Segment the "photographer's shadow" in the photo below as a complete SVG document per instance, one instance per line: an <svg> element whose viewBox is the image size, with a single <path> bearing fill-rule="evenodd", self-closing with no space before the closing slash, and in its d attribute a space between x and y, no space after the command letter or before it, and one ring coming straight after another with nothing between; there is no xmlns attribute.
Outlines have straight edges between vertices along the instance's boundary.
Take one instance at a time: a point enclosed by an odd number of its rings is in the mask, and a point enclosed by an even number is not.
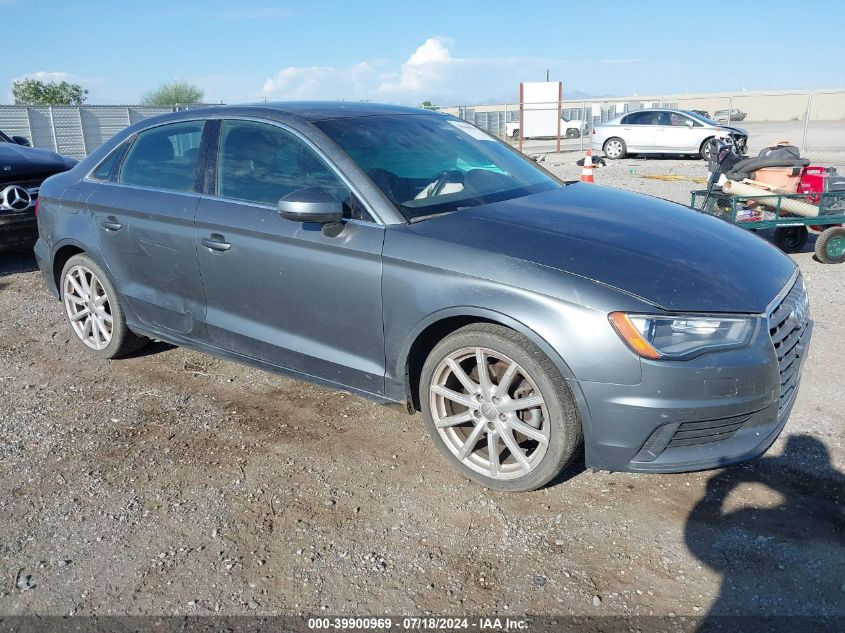
<svg viewBox="0 0 845 633"><path fill-rule="evenodd" d="M833 622L842 622L845 616L845 476L833 468L827 448L819 440L807 435L789 437L783 456L764 457L740 468L722 470L709 480L705 496L696 505L688 518L685 531L686 544L699 560L723 576L720 594L702 623L700 631L780 629L789 617L795 631L825 630ZM746 499L737 505L728 500L734 491L741 495L754 494L753 506ZM752 491L754 485L766 487Z"/></svg>

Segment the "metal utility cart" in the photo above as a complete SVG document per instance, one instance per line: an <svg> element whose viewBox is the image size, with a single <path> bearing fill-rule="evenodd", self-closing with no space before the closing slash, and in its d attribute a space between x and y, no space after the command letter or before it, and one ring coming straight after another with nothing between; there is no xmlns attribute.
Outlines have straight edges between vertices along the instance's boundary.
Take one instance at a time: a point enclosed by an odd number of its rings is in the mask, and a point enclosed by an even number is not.
<svg viewBox="0 0 845 633"><path fill-rule="evenodd" d="M838 192L785 194L769 193L757 196L738 196L719 191L708 194L706 190L696 190L691 192L690 206L694 209L722 219L748 230L775 229L775 243L785 252L799 252L807 242L810 229L820 232L815 245L815 254L819 261L832 264L845 262L845 207L845 192ZM782 208L785 201L794 200L819 206L819 216L807 217L790 214ZM770 206L761 205L759 199L765 199Z"/></svg>

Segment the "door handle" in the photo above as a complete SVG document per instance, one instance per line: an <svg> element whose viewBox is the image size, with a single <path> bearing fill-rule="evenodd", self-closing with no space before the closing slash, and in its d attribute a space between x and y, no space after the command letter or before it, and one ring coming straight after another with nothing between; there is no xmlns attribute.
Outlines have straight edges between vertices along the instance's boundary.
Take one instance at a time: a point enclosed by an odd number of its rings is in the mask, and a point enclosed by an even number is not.
<svg viewBox="0 0 845 633"><path fill-rule="evenodd" d="M123 228L123 224L117 221L117 219L113 216L108 216L100 222L101 226L107 230L115 232Z"/></svg>
<svg viewBox="0 0 845 633"><path fill-rule="evenodd" d="M210 238L202 238L200 241L201 245L211 250L222 252L227 251L231 248L231 244L224 241L224 237L219 234L212 234Z"/></svg>

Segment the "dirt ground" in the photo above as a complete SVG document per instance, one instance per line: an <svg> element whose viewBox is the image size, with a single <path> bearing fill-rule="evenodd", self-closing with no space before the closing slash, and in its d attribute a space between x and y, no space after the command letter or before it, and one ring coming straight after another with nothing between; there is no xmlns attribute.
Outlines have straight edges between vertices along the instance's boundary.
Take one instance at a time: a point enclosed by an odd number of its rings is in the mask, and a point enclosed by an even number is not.
<svg viewBox="0 0 845 633"><path fill-rule="evenodd" d="M63 322L60 306L48 296L30 255L0 255L0 616L31 614L363 614L754 615L845 616L845 449L844 441L845 266L824 266L808 250L793 257L804 273L817 326L797 403L783 435L763 458L739 468L680 475L636 475L571 469L566 480L532 494L496 494L461 477L446 464L428 438L421 420L352 396L158 343L129 359L103 362L85 355ZM693 182L643 179L651 170L688 177L706 177L703 161L625 161L597 173L597 181L685 201ZM568 177L578 177L573 155L547 156L546 165Z"/></svg>

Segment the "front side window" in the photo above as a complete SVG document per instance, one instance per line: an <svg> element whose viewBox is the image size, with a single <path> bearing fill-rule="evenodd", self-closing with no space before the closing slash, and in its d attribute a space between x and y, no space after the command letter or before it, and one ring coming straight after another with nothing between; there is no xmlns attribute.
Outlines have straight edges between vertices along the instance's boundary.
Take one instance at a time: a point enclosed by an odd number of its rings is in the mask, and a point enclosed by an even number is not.
<svg viewBox="0 0 845 633"><path fill-rule="evenodd" d="M274 205L282 198L297 190L313 187L320 187L330 192L344 204L344 216L349 218L370 220L369 216L346 185L315 151L295 135L275 125L252 121L225 120L222 125L219 144L217 170L217 194L222 197L261 204Z"/></svg>
<svg viewBox="0 0 845 633"><path fill-rule="evenodd" d="M175 191L193 191L197 163L204 125L204 121L193 121L168 124L140 132L131 147L121 168L118 180L122 183L151 187Z"/></svg>
<svg viewBox="0 0 845 633"><path fill-rule="evenodd" d="M406 219L412 221L469 207L515 198L562 187L558 181L541 170L532 162L500 142L467 123L447 116L426 114L403 114L327 119L314 123L356 163L396 206Z"/></svg>

